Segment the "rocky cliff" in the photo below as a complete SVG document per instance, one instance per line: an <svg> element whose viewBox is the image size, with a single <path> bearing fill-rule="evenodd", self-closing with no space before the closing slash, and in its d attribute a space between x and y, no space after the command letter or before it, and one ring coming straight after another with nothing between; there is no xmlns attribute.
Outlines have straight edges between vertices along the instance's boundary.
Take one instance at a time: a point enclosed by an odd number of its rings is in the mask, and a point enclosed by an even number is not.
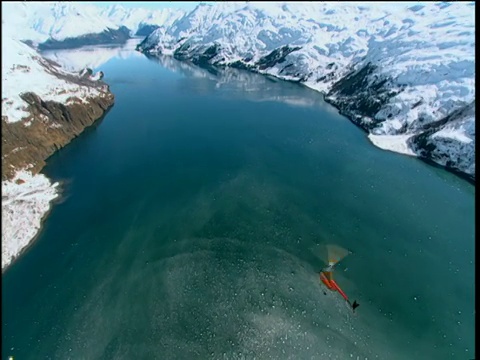
<svg viewBox="0 0 480 360"><path fill-rule="evenodd" d="M113 105L114 97L108 86L100 80L104 73L93 74L90 69L85 69L78 73L65 72L53 62L42 57L33 49L12 38L5 38L4 42L8 46L9 54L2 63L2 170L2 180L11 179L17 170L30 169L35 175L43 168L46 159L56 151L67 144L87 127L103 116L109 107Z"/></svg>
<svg viewBox="0 0 480 360"><path fill-rule="evenodd" d="M43 101L39 96L32 92L28 92L20 95L28 104L27 111L31 114L21 122L8 123L4 121L2 125L2 181L12 178L16 169L28 168L36 175L45 165L45 160L57 150L63 147L80 134L86 128L102 117L114 101L114 96L105 88L102 92L102 96L90 99L86 102L76 101L66 105L55 101ZM31 124L25 127L25 122Z"/></svg>

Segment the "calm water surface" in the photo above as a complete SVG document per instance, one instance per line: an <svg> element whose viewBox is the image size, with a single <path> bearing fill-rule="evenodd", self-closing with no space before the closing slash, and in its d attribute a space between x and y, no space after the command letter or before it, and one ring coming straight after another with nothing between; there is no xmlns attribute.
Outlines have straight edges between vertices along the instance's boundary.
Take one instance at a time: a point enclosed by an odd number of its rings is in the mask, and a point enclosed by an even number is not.
<svg viewBox="0 0 480 360"><path fill-rule="evenodd" d="M55 205L36 243L2 277L2 360L13 354L16 359L270 359L474 359L474 187L444 170L431 167L414 158L380 150L369 143L366 135L322 100L320 94L297 85L239 71L227 71L216 74L171 59L151 60L130 50L107 49L115 55L105 63L105 48L96 48L81 55L104 72L117 101L105 118L50 159L44 173L64 185L63 201ZM331 242L353 251L338 267L337 281L349 296L361 304L354 316L337 293L323 294L316 272L323 267L318 247ZM52 54L56 58L80 57L71 51Z"/></svg>

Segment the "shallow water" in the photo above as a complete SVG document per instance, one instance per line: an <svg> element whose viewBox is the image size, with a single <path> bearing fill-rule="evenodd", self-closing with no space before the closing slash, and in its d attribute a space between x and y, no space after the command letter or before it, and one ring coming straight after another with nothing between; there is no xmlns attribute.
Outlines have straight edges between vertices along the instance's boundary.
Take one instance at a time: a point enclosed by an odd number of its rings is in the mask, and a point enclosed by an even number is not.
<svg viewBox="0 0 480 360"><path fill-rule="evenodd" d="M105 49L98 48L83 57L103 70L117 101L105 118L50 159L44 172L56 181L64 181L64 201L54 206L36 243L2 276L2 359L12 354L18 359L58 359L205 358L346 359L474 359L474 187L456 176L410 157L377 149L359 129L322 100L319 94L301 86L233 69L216 74L167 58L154 61L125 48L105 63ZM354 316L335 292L324 295L316 272L323 267L319 247L332 242L353 252L339 264L336 279L345 292L361 304ZM50 54L57 59L72 56L71 51Z"/></svg>

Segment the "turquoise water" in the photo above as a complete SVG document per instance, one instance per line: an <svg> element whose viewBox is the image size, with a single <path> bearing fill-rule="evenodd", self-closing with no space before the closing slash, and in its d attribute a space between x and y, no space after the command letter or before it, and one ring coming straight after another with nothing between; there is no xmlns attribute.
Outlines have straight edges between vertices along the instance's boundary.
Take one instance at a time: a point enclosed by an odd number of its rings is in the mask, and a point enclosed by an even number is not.
<svg viewBox="0 0 480 360"><path fill-rule="evenodd" d="M170 58L155 61L134 53L111 59L100 67L117 100L105 118L50 159L44 173L63 184L62 202L55 204L36 243L2 275L2 360L11 354L17 359L308 359L474 359L474 187L459 177L410 157L378 149L369 142L364 133L322 100L319 94L304 87L240 71L225 71L216 75ZM337 293L324 294L316 272L323 267L319 247L332 242L353 252L339 264L336 279L346 293L361 304L354 316Z"/></svg>

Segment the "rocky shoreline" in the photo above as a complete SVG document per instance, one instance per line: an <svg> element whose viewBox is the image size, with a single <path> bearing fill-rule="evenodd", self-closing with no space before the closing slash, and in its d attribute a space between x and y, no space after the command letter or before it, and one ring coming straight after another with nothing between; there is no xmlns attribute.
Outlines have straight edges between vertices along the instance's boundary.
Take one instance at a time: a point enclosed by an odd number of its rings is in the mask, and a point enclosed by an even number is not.
<svg viewBox="0 0 480 360"><path fill-rule="evenodd" d="M465 180L474 186L475 186L475 176L458 170L457 168L447 165L448 164L443 165L433 160L431 155L424 154L421 152L416 152L415 155L417 158L431 166L443 169ZM345 108L341 106L338 102L334 101L326 96L324 96L324 100L338 110L340 114L344 116L348 119L355 125L362 130L367 134L370 134L367 127L363 126L357 119L356 115L345 111ZM417 139L422 139L430 134L420 133L422 134L413 135L406 143L415 149L416 145L420 149L422 145L422 141Z"/></svg>
<svg viewBox="0 0 480 360"><path fill-rule="evenodd" d="M78 100L68 104L51 101L44 101L34 93L25 93L21 96L29 105L27 110L31 115L20 122L8 123L4 122L2 130L2 180L8 180L12 178L16 169L29 167L34 174L39 173L45 164L45 160L58 150L66 145L86 128L102 117L114 102L114 97L106 85L100 85L105 87L100 96L82 101ZM30 126L25 126L25 122L30 122Z"/></svg>
<svg viewBox="0 0 480 360"><path fill-rule="evenodd" d="M34 93L28 93L22 94L22 98L29 103L28 111L32 114L23 121L11 123L3 121L2 128L2 206L2 272L30 246L39 235L42 225L51 210L54 202L58 201L61 189L59 183L52 183L46 176L40 173L49 157L69 143L87 128L103 118L114 103L114 97L106 85L98 85L105 87L106 91L96 98L91 98L84 102L74 102L70 104L64 104L52 101L44 101ZM31 126L25 126L25 121L31 121ZM57 124L57 126L48 126L48 124Z"/></svg>
<svg viewBox="0 0 480 360"><path fill-rule="evenodd" d="M334 83L331 89L324 97L325 101L337 108L342 115L346 117L363 130L369 133L387 119L379 119L375 116L388 102L392 98L403 91L403 87L394 86L392 79L385 77L375 77L375 81L369 81L369 75L374 72L375 67L369 63L356 71L352 71L338 81ZM475 175L469 172L469 157L473 153L472 148L475 144L465 143L448 138L449 145L443 147L439 144L439 140L432 141L431 136L440 131L447 125L461 121L469 116L474 116L474 108L475 100L457 110L453 111L439 120L423 124L405 125L390 135L411 135L405 143L417 157L429 164L433 163L475 184ZM458 144L453 144L454 140Z"/></svg>

